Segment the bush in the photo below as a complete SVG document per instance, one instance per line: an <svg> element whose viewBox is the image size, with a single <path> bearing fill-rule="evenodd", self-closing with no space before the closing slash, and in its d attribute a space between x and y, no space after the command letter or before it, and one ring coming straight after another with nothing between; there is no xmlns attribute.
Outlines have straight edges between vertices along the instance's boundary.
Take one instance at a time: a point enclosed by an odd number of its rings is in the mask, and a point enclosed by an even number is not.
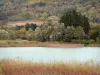
<svg viewBox="0 0 100 75"><path fill-rule="evenodd" d="M85 38L85 34L83 28L81 26L77 26L75 29L74 34L74 38L79 39L84 39Z"/></svg>
<svg viewBox="0 0 100 75"><path fill-rule="evenodd" d="M98 38L99 32L96 30L91 30L90 35L90 39L92 39L96 40L97 36Z"/></svg>
<svg viewBox="0 0 100 75"><path fill-rule="evenodd" d="M74 43L81 43L81 40L72 39L71 42Z"/></svg>
<svg viewBox="0 0 100 75"><path fill-rule="evenodd" d="M100 37L97 37L96 40L97 43L100 43Z"/></svg>
<svg viewBox="0 0 100 75"><path fill-rule="evenodd" d="M22 28L16 32L17 36L17 38L26 39L26 29L24 28Z"/></svg>
<svg viewBox="0 0 100 75"><path fill-rule="evenodd" d="M89 40L83 40L82 44L86 45L85 46L89 44Z"/></svg>
<svg viewBox="0 0 100 75"><path fill-rule="evenodd" d="M72 39L74 35L75 29L73 26L69 26L65 29L65 33L63 34L65 34L63 40L66 42L71 42Z"/></svg>
<svg viewBox="0 0 100 75"><path fill-rule="evenodd" d="M9 33L8 32L4 30L0 30L0 40L5 40L9 39Z"/></svg>
<svg viewBox="0 0 100 75"><path fill-rule="evenodd" d="M35 40L43 42L45 41L45 38L41 29L39 27L37 28L36 28L34 36L35 38Z"/></svg>
<svg viewBox="0 0 100 75"><path fill-rule="evenodd" d="M100 24L93 24L95 23L91 24L90 37L90 39L94 39L96 42L96 38L99 36L100 32Z"/></svg>
<svg viewBox="0 0 100 75"><path fill-rule="evenodd" d="M89 44L91 44L95 43L95 40L91 39L89 40Z"/></svg>
<svg viewBox="0 0 100 75"><path fill-rule="evenodd" d="M22 28L16 32L19 34L25 34L26 33L26 29L24 28Z"/></svg>
<svg viewBox="0 0 100 75"><path fill-rule="evenodd" d="M20 26L16 25L15 30L19 30L25 26Z"/></svg>
<svg viewBox="0 0 100 75"><path fill-rule="evenodd" d="M26 32L26 36L27 40L31 41L34 40L34 31L31 29L30 29Z"/></svg>
<svg viewBox="0 0 100 75"><path fill-rule="evenodd" d="M9 39L14 40L17 38L16 33L14 30L8 30L9 35Z"/></svg>
<svg viewBox="0 0 100 75"><path fill-rule="evenodd" d="M89 44L89 40L80 40L72 39L72 43L77 43L86 45Z"/></svg>
<svg viewBox="0 0 100 75"><path fill-rule="evenodd" d="M84 40L80 40L72 39L72 41L70 42L75 43L84 44Z"/></svg>

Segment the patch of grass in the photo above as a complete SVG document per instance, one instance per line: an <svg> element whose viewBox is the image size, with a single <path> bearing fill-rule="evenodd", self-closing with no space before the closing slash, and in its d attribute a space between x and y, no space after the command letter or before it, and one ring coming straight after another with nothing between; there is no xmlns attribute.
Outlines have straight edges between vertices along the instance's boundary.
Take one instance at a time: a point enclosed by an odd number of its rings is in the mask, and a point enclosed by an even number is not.
<svg viewBox="0 0 100 75"><path fill-rule="evenodd" d="M100 75L100 63L96 63L92 61L86 62L60 62L44 63L36 63L23 61L17 60L3 60L3 61L1 59L0 64L1 62L3 63L2 66L2 67L4 71L3 71L5 75Z"/></svg>

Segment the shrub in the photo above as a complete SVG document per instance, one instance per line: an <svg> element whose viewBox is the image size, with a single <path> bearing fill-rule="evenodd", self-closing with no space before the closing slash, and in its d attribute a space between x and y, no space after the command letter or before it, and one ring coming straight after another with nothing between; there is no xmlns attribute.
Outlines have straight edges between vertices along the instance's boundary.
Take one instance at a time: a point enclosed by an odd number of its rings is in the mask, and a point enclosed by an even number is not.
<svg viewBox="0 0 100 75"><path fill-rule="evenodd" d="M9 35L9 39L14 40L17 38L16 33L14 30L8 30Z"/></svg>
<svg viewBox="0 0 100 75"><path fill-rule="evenodd" d="M72 39L71 42L74 43L81 43L81 40Z"/></svg>
<svg viewBox="0 0 100 75"><path fill-rule="evenodd" d="M92 24L91 24L90 37L90 38L95 40L96 42L96 38L99 36L100 32L100 24L94 23Z"/></svg>
<svg viewBox="0 0 100 75"><path fill-rule="evenodd" d="M35 38L35 40L43 42L45 41L45 38L41 29L39 27L37 28L36 28L34 36Z"/></svg>
<svg viewBox="0 0 100 75"><path fill-rule="evenodd" d="M79 43L84 44L84 40L72 39L72 41L70 42L74 43L78 43L81 44Z"/></svg>
<svg viewBox="0 0 100 75"><path fill-rule="evenodd" d="M89 44L91 44L95 43L95 40L91 39L89 40Z"/></svg>
<svg viewBox="0 0 100 75"><path fill-rule="evenodd" d="M31 41L34 40L34 31L31 29L30 29L26 32L26 36L27 40Z"/></svg>
<svg viewBox="0 0 100 75"><path fill-rule="evenodd" d="M19 30L25 26L20 26L16 25L15 30Z"/></svg>
<svg viewBox="0 0 100 75"><path fill-rule="evenodd" d="M64 32L65 35L63 40L66 42L71 42L72 39L74 35L75 29L73 26L68 26L65 30L65 34Z"/></svg>
<svg viewBox="0 0 100 75"><path fill-rule="evenodd" d="M4 30L0 30L0 40L5 40L9 39L9 33L8 32Z"/></svg>
<svg viewBox="0 0 100 75"><path fill-rule="evenodd" d="M89 44L89 40L83 40L82 44L86 45L85 46Z"/></svg>
<svg viewBox="0 0 100 75"><path fill-rule="evenodd" d="M92 39L96 40L97 36L98 38L99 32L96 30L91 30L90 33L90 39Z"/></svg>
<svg viewBox="0 0 100 75"><path fill-rule="evenodd" d="M16 32L19 34L25 34L26 33L26 29L24 28L22 28Z"/></svg>
<svg viewBox="0 0 100 75"><path fill-rule="evenodd" d="M97 37L96 40L97 43L100 43L100 37Z"/></svg>
<svg viewBox="0 0 100 75"><path fill-rule="evenodd" d="M26 29L24 28L22 28L16 32L17 36L17 38L26 39Z"/></svg>
<svg viewBox="0 0 100 75"><path fill-rule="evenodd" d="M74 34L74 38L79 39L84 39L85 35L83 28L80 26L79 26L75 28Z"/></svg>

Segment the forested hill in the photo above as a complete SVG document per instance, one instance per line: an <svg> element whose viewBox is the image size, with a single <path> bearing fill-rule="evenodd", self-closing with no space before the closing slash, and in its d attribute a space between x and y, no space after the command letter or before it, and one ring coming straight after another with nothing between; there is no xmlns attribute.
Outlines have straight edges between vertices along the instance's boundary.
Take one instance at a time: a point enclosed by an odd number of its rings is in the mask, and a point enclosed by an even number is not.
<svg viewBox="0 0 100 75"><path fill-rule="evenodd" d="M34 19L45 20L48 16L55 15L59 17L62 14L70 10L74 10L72 9L76 10L84 15L85 15L89 18L90 22L93 22L100 23L100 0L0 0L0 10L1 12L4 11L6 12L8 16L8 20L10 21L25 20Z"/></svg>

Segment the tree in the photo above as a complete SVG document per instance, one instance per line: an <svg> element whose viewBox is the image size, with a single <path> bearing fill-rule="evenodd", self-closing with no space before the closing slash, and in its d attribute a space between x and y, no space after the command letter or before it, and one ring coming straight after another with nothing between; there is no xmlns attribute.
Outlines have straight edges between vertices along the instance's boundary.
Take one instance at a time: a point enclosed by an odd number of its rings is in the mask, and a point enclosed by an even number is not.
<svg viewBox="0 0 100 75"><path fill-rule="evenodd" d="M71 40L72 40L74 36L75 28L73 26L69 26L65 29L65 33L63 34L65 34L63 40L66 42L71 42Z"/></svg>
<svg viewBox="0 0 100 75"><path fill-rule="evenodd" d="M50 16L49 18L48 16L47 23L45 23L41 26L41 30L42 29L46 40L48 41L53 40L54 41L58 41L62 40L63 35L64 31L64 27L65 28L63 23L59 23L59 18L55 16Z"/></svg>
<svg viewBox="0 0 100 75"><path fill-rule="evenodd" d="M29 23L26 23L25 26L26 31L28 31L30 27L29 28Z"/></svg>
<svg viewBox="0 0 100 75"><path fill-rule="evenodd" d="M88 21L88 18L87 17L82 15L74 10L73 11L69 11L61 16L60 21L60 22L65 24L65 27L70 26L74 26L75 27L79 26L83 27L85 34L88 34L90 29L90 25Z"/></svg>
<svg viewBox="0 0 100 75"><path fill-rule="evenodd" d="M30 28L26 33L26 38L30 41L34 40L34 31Z"/></svg>
<svg viewBox="0 0 100 75"><path fill-rule="evenodd" d="M35 40L43 42L45 41L44 35L43 34L41 28L37 27L35 31L34 38L35 36Z"/></svg>
<svg viewBox="0 0 100 75"><path fill-rule="evenodd" d="M100 36L100 25L98 24L91 24L90 37L90 39L92 39L96 41L96 38Z"/></svg>
<svg viewBox="0 0 100 75"><path fill-rule="evenodd" d="M37 25L32 23L31 26L31 28L34 32L37 27Z"/></svg>
<svg viewBox="0 0 100 75"><path fill-rule="evenodd" d="M40 41L51 41L49 40L57 41L61 41L63 36L64 31L64 27L65 28L63 23L59 23L59 18L55 16L50 16L49 18L48 16L47 22L46 22L42 25L36 28L35 33L35 38L39 40Z"/></svg>
<svg viewBox="0 0 100 75"><path fill-rule="evenodd" d="M83 18L83 22L82 26L85 33L86 34L88 34L90 29L90 25L87 17L85 15Z"/></svg>

